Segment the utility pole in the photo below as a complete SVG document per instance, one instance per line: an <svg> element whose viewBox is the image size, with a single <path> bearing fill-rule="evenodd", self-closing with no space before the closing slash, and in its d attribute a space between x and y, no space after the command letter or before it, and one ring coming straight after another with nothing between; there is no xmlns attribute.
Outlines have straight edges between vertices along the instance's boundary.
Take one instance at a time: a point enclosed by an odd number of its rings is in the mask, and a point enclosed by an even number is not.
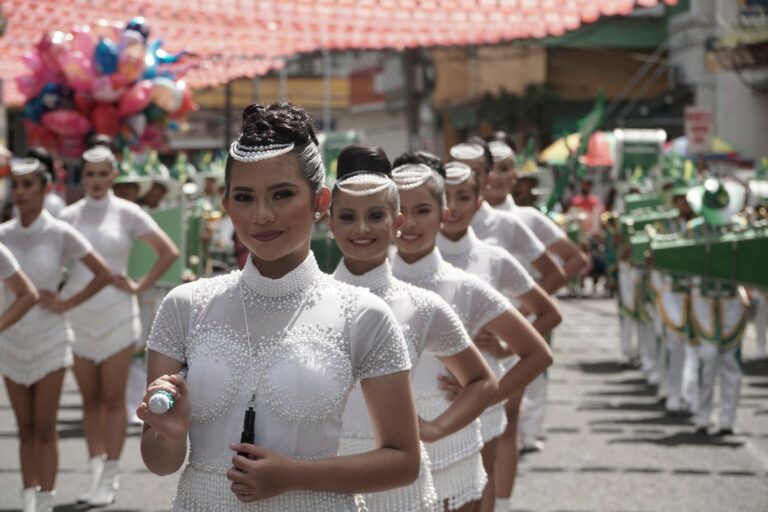
<svg viewBox="0 0 768 512"><path fill-rule="evenodd" d="M419 49L415 48L411 48L405 50L402 54L402 61L403 73L405 80L405 105L407 120L407 125L408 151L414 151L419 149L420 101L419 93L416 89L416 73Z"/></svg>

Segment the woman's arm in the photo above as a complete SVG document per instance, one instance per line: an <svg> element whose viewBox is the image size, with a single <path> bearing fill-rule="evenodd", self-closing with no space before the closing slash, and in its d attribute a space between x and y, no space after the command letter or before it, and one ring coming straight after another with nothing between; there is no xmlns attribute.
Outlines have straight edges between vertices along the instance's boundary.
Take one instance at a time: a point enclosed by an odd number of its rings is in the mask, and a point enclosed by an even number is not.
<svg viewBox="0 0 768 512"><path fill-rule="evenodd" d="M532 324L535 330L543 336L545 336L558 325L561 323L562 319L558 308L554 301L539 285L535 285L532 289L518 297L520 301L522 308L536 317Z"/></svg>
<svg viewBox="0 0 768 512"><path fill-rule="evenodd" d="M577 276L589 263L587 255L580 250L573 242L566 238L561 238L548 246L547 251L557 256L563 261L562 266L567 281Z"/></svg>
<svg viewBox="0 0 768 512"><path fill-rule="evenodd" d="M369 452L314 461L296 460L254 445L244 444L231 444L233 451L249 453L249 458L239 455L233 456L233 466L227 474L232 483L231 489L241 501L248 502L269 498L292 490L324 491L350 494L382 491L411 484L418 476L420 460L417 420L408 370L379 377L362 380L361 384L378 447Z"/></svg>
<svg viewBox="0 0 768 512"><path fill-rule="evenodd" d="M20 269L5 280L5 285L13 294L16 298L13 302L0 316L0 332L10 327L20 319L33 307L40 297L36 288L25 273Z"/></svg>
<svg viewBox="0 0 768 512"><path fill-rule="evenodd" d="M498 337L508 345L513 353L517 354L520 359L499 381L499 390L493 403L499 403L520 392L553 362L552 354L543 338L523 316L516 309L508 309L502 314L485 325L484 329Z"/></svg>
<svg viewBox="0 0 768 512"><path fill-rule="evenodd" d="M541 287L549 294L553 294L566 283L566 277L563 269L548 253L544 252L540 257L532 262L533 267L537 269L541 276L538 282Z"/></svg>
<svg viewBox="0 0 768 512"><path fill-rule="evenodd" d="M129 293L139 293L151 287L171 266L175 262L179 255L179 249L163 230L157 230L139 238L153 249L158 256L154 264L147 274L137 283L125 276L120 275L113 278L113 285Z"/></svg>
<svg viewBox="0 0 768 512"><path fill-rule="evenodd" d="M420 419L421 439L425 442L434 442L456 432L476 419L492 402L498 390L498 385L494 375L483 357L475 346L471 346L465 350L452 356L439 358L461 386L461 390L453 400L452 405L436 418L429 422Z"/></svg>
<svg viewBox="0 0 768 512"><path fill-rule="evenodd" d="M181 467L185 460L187 449L187 436L190 418L190 409L188 391L185 381L178 373L182 367L182 363L152 350L147 350L147 374L148 388L144 402L137 408L137 415L144 423L141 444L142 459L150 471L161 476L173 473ZM161 415L154 414L149 411L147 401L152 394L160 390L165 390L174 394L174 405L169 411Z"/></svg>
<svg viewBox="0 0 768 512"><path fill-rule="evenodd" d="M40 293L43 306L59 313L63 313L77 306L93 296L112 281L110 272L101 256L96 251L92 251L84 256L80 260L93 274L91 281L81 290L68 299L62 301L57 294L49 291L41 291Z"/></svg>

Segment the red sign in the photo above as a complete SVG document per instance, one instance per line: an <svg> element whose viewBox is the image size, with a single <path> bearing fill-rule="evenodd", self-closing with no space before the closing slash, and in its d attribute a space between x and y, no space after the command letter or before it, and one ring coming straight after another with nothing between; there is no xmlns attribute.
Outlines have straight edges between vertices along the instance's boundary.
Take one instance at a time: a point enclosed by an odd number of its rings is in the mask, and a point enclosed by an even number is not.
<svg viewBox="0 0 768 512"><path fill-rule="evenodd" d="M687 150L688 154L700 154L710 152L713 134L713 114L710 108L704 107L686 107L684 112L685 124L685 132L688 143Z"/></svg>

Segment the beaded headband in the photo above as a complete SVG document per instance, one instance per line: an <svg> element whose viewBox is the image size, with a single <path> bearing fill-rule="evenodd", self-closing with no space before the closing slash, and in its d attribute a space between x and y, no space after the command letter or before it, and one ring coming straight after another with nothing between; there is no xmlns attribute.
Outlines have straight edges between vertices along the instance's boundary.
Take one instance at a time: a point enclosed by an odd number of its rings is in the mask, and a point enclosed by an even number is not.
<svg viewBox="0 0 768 512"><path fill-rule="evenodd" d="M505 143L501 141L493 141L488 144L491 153L493 157L493 162L498 162L514 156L514 152L510 146Z"/></svg>
<svg viewBox="0 0 768 512"><path fill-rule="evenodd" d="M230 145L229 155L237 161L247 163L260 161L270 159L287 153L294 149L294 143L247 146L241 144L236 140Z"/></svg>
<svg viewBox="0 0 768 512"><path fill-rule="evenodd" d="M44 166L42 162L35 158L25 158L21 159L13 159L11 162L11 173L16 176L22 176L43 170Z"/></svg>
<svg viewBox="0 0 768 512"><path fill-rule="evenodd" d="M445 181L447 185L458 185L466 181L471 177L472 170L466 163L453 161L445 165L446 176Z"/></svg>
<svg viewBox="0 0 768 512"><path fill-rule="evenodd" d="M388 177L380 173L365 171L361 171L350 175L336 182L336 187L343 192L355 196L366 196L373 195L395 186L394 182Z"/></svg>
<svg viewBox="0 0 768 512"><path fill-rule="evenodd" d="M450 149L450 156L455 159L462 160L472 160L482 158L484 154L484 149L481 145L472 143L461 143L454 146Z"/></svg>
<svg viewBox="0 0 768 512"><path fill-rule="evenodd" d="M398 167L392 170L392 179L399 190L408 190L417 188L427 182L433 176L433 171L428 165L417 163L419 164L406 164Z"/></svg>
<svg viewBox="0 0 768 512"><path fill-rule="evenodd" d="M97 145L85 151L82 155L83 161L94 163L98 163L108 161L114 165L116 162L116 158L110 149L105 146Z"/></svg>

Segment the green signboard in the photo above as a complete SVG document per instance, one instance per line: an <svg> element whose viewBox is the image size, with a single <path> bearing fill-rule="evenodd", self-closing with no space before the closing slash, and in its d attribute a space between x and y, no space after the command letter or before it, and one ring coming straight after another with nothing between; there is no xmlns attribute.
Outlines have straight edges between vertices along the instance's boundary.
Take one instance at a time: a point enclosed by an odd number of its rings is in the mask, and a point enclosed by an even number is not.
<svg viewBox="0 0 768 512"><path fill-rule="evenodd" d="M154 211L150 214L160 227L170 237L180 250L180 254L185 254L186 240L186 234L182 228L183 224L183 212L181 207L176 207ZM134 245L129 257L127 269L128 275L134 279L140 279L149 272L157 258L156 253L148 245L141 241L137 241ZM183 270L181 256L158 281L159 284L174 286L180 284Z"/></svg>

